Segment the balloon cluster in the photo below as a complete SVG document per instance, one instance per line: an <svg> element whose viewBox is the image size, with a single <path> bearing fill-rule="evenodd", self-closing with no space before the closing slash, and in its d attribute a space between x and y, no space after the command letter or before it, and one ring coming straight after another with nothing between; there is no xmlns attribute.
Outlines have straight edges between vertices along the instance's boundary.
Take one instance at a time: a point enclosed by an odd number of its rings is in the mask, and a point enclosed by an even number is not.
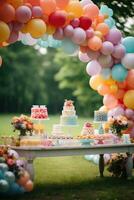
<svg viewBox="0 0 134 200"><path fill-rule="evenodd" d="M83 1L75 0L2 0L0 6L0 47L6 46L17 41L22 41L23 44L28 45L33 45L37 44L42 47L55 47L53 48L61 47L63 51L70 55L77 55L81 61L87 63L86 71L90 77L91 75L90 84L91 88L97 91L100 95L104 96L103 102L104 106L102 109L108 110L110 114L124 113L127 116L133 114L134 106L134 37L129 37L123 38L121 31L116 28L115 22L112 17L114 12L104 4L99 8L90 0L81 0ZM2 61L0 58L0 66Z"/></svg>
<svg viewBox="0 0 134 200"><path fill-rule="evenodd" d="M20 160L18 154L13 150L8 150L8 149L4 147L0 147L0 195L10 195L23 194L24 192L28 192L32 191L33 187L33 183L30 179L30 175L29 174L24 168L24 161Z"/></svg>

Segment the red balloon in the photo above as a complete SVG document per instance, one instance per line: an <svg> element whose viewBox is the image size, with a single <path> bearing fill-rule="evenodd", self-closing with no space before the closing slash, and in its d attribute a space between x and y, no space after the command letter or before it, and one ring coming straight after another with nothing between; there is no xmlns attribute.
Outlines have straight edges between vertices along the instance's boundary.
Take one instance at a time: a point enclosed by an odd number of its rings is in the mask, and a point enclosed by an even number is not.
<svg viewBox="0 0 134 200"><path fill-rule="evenodd" d="M24 2L29 3L33 6L39 6L40 4L40 0L27 0Z"/></svg>
<svg viewBox="0 0 134 200"><path fill-rule="evenodd" d="M1 20L7 23L12 22L10 21L14 20L15 16L15 10L13 6L9 4L6 3L4 4L0 7L0 20Z"/></svg>
<svg viewBox="0 0 134 200"><path fill-rule="evenodd" d="M92 20L89 18L85 16L81 16L83 17L80 17L80 27L84 29L85 30L87 30L91 25L92 24Z"/></svg>
<svg viewBox="0 0 134 200"><path fill-rule="evenodd" d="M50 25L52 25L56 27L63 27L65 24L67 18L67 14L63 11L56 11L52 13L49 17L49 21Z"/></svg>

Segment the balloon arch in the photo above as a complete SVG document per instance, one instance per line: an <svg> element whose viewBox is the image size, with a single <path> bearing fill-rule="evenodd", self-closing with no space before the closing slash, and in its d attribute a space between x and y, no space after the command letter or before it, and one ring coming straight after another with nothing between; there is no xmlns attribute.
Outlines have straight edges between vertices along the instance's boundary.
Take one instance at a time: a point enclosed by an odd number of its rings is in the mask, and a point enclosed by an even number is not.
<svg viewBox="0 0 134 200"><path fill-rule="evenodd" d="M104 96L103 101L103 106L99 109L108 111L108 115L111 116L125 115L129 119L131 126L129 131L133 134L134 130L134 37L129 37L123 38L121 31L117 29L113 17L113 11L105 5L103 5L99 8L90 0L83 0L79 2L78 0L0 0L0 48L4 47L16 42L19 41L26 45L38 45L45 48L50 47L56 48L61 47L66 54L73 55L77 55L80 61L87 63L86 70L88 75L91 76L89 83L92 89L96 90L100 95ZM33 187L31 181L26 189L30 192ZM2 65L2 59L0 56L0 65Z"/></svg>

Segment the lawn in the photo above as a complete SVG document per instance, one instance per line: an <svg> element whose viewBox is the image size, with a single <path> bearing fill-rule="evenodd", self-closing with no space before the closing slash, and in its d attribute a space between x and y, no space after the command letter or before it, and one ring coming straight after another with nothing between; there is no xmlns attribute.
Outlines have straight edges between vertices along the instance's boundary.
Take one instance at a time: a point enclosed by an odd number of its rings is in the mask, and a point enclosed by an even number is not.
<svg viewBox="0 0 134 200"><path fill-rule="evenodd" d="M105 172L105 178L101 179L102 178L97 177L98 173L98 166L94 165L94 164L87 161L81 156L71 157L49 158L40 159L36 159L34 164L36 173L35 178L35 188L32 193L26 194L21 197L15 197L11 199L26 200L85 200L134 200L134 179L130 180L117 179L111 177L107 170ZM13 115L0 115L0 135L12 135L12 127L10 126L10 122ZM59 116L50 116L50 120L45 122L47 128L50 133L53 124L59 122ZM79 125L74 131L75 134L79 134L83 123L89 119L79 118ZM0 196L0 200L4 200L1 198Z"/></svg>

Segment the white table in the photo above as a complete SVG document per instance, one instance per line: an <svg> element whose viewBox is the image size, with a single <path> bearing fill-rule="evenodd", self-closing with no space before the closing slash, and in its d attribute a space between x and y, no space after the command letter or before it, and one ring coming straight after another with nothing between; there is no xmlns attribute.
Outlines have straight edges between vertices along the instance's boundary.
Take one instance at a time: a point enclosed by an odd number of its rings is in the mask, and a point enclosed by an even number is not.
<svg viewBox="0 0 134 200"><path fill-rule="evenodd" d="M17 151L21 157L23 157L27 159L27 169L29 172L32 178L34 179L34 170L33 163L34 159L44 157L50 157L69 156L88 155L92 155L99 154L100 156L99 163L99 167L100 177L103 177L104 167L104 160L103 155L107 153L111 154L112 153L126 153L127 155L127 166L126 164L127 173L128 177L131 177L132 173L133 163L132 157L132 153L134 153L134 144L122 144L118 145L103 145L91 146L63 147L49 147L43 148L39 147L33 148L35 147L10 147L13 149Z"/></svg>

